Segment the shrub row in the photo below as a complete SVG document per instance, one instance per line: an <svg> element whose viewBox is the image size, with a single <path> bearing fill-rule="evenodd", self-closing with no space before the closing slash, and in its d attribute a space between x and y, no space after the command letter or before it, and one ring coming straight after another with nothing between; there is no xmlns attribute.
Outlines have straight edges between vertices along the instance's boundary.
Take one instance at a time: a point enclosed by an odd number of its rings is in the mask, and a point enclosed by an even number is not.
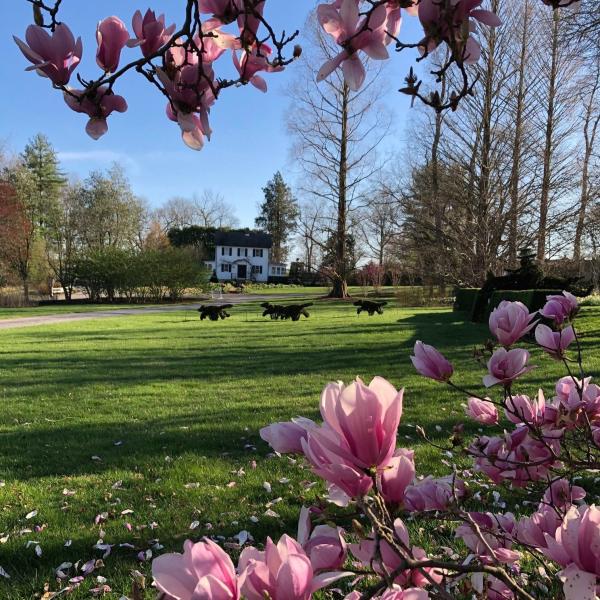
<svg viewBox="0 0 600 600"><path fill-rule="evenodd" d="M479 322L486 322L494 309L503 301L518 301L524 304L532 312L539 310L545 304L547 295L560 294L563 290L551 289L507 290L498 290L487 294L476 288L456 289L456 299L454 305L455 310L467 313L472 321Z"/></svg>
<svg viewBox="0 0 600 600"><path fill-rule="evenodd" d="M155 250L132 251L113 248L107 248L85 253L77 259L74 264L76 285L86 289L88 297L93 301L100 301L103 297L111 302L120 297L130 300L148 300L159 302L167 298L174 300L180 299L184 291L188 289L197 290L205 287L211 274L197 259L191 251L174 248Z"/></svg>

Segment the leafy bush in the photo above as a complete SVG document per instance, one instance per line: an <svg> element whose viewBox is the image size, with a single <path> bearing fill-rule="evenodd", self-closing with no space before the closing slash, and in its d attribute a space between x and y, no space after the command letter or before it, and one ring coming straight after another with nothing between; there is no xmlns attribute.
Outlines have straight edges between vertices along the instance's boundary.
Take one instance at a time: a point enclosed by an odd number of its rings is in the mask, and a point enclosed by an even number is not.
<svg viewBox="0 0 600 600"><path fill-rule="evenodd" d="M472 315L480 289L478 288L456 288L455 295L454 310L465 312Z"/></svg>
<svg viewBox="0 0 600 600"><path fill-rule="evenodd" d="M518 301L525 305L530 311L535 312L545 305L547 296L561 294L560 290L537 289L535 290L502 290L493 292L487 305L484 317L487 321L491 312L503 301Z"/></svg>
<svg viewBox="0 0 600 600"><path fill-rule="evenodd" d="M600 295L590 295L582 300L581 303L582 306L600 306Z"/></svg>
<svg viewBox="0 0 600 600"><path fill-rule="evenodd" d="M118 296L124 297L131 301L135 299L159 302L165 299L176 300L181 298L185 290L199 290L206 286L211 272L200 264L191 251L174 248L156 250L152 249L137 252L112 248L107 248L87 253L77 259L76 264L77 283L85 288L90 299L98 302L103 296L112 303Z"/></svg>
<svg viewBox="0 0 600 600"><path fill-rule="evenodd" d="M394 293L399 306L404 307L433 306L447 305L452 302L443 296L441 290L437 287L432 288L421 286L407 286L397 288Z"/></svg>

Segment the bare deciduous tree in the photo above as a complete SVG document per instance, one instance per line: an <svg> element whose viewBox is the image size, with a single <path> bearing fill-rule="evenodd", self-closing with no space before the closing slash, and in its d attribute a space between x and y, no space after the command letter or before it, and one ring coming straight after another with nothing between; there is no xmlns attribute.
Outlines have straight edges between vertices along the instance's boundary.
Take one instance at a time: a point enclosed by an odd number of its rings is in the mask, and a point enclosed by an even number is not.
<svg viewBox="0 0 600 600"><path fill-rule="evenodd" d="M375 149L388 133L390 122L386 112L379 109L378 70L371 67L367 82L359 92L352 92L344 81L343 76L337 72L320 84L315 81L318 67L337 53L311 19L307 28L314 38L313 51L303 54L303 64L297 68L297 78L290 90L292 104L289 111L288 128L294 139L293 153L302 169L300 190L305 196L317 199L327 207L324 217L330 220L329 227L321 227L321 231L329 229L329 239L324 243L335 248L335 258L327 272L332 282L332 296L342 298L348 295L347 286L349 263L346 255L353 211L359 209L370 193L369 181L380 167L376 160Z"/></svg>

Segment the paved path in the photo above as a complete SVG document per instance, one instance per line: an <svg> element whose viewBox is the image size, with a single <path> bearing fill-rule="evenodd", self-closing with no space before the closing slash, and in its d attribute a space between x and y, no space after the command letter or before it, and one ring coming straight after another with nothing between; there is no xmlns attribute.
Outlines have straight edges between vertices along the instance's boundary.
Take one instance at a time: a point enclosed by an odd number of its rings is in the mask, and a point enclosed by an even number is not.
<svg viewBox="0 0 600 600"><path fill-rule="evenodd" d="M208 299L200 302L150 307L114 309L75 313L65 313L50 315L27 317L22 317L11 319L0 319L0 330L79 321L84 320L126 316L134 316L147 314L175 312L184 310L195 311L203 304L240 304L259 301L281 300L299 298L314 298L321 294L301 294L287 293L285 294L274 294L262 295L256 294L240 295L226 295L221 299Z"/></svg>

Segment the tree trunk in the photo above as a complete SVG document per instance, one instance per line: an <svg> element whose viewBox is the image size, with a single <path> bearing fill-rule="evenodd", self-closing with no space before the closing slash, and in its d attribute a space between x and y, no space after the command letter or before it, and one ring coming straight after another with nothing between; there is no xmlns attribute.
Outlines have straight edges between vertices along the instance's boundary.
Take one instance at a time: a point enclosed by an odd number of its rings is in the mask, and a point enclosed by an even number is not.
<svg viewBox="0 0 600 600"><path fill-rule="evenodd" d="M29 304L30 300L30 295L29 282L27 278L23 278L22 281L24 298L26 303Z"/></svg>
<svg viewBox="0 0 600 600"><path fill-rule="evenodd" d="M436 112L435 119L435 131L432 146L432 152L431 156L432 164L432 195L434 211L435 235L435 240L437 255L435 259L435 273L434 278L445 296L444 263L444 256L443 247L444 243L443 232L443 217L444 207L440 199L439 172L439 146L442 134L443 117L442 113ZM441 93L443 98L445 95L446 81L444 77L442 84L442 88ZM430 295L433 296L433 282Z"/></svg>
<svg viewBox="0 0 600 600"><path fill-rule="evenodd" d="M521 41L519 68L519 78L516 97L515 128L515 133L512 157L512 165L510 183L510 192L511 202L509 218L508 261L511 268L517 268L518 237L519 203L521 164L521 152L523 137L523 116L526 96L525 77L529 31L530 8L528 0L526 0L523 12L523 25Z"/></svg>
<svg viewBox="0 0 600 600"><path fill-rule="evenodd" d="M600 66L596 73L596 79L590 93L589 101L586 108L584 124L584 143L585 141L582 169L580 203L577 220L574 242L573 261L579 263L581 259L581 248L590 193L589 171L590 161L593 155L596 136L598 128L600 124L600 114L594 114L594 110L597 92L600 84Z"/></svg>
<svg viewBox="0 0 600 600"><path fill-rule="evenodd" d="M488 58L483 83L483 110L481 126L482 135L480 160L481 164L481 170L477 194L476 225L476 246L475 265L476 277L482 282L489 267L489 237L488 214L490 202L492 135L492 110L494 95L493 87L496 68L495 60L496 38L495 32L491 29L489 36ZM492 10L497 10L497 2L492 5Z"/></svg>
<svg viewBox="0 0 600 600"><path fill-rule="evenodd" d="M348 291L346 267L347 225L347 200L346 196L347 190L348 116L348 106L350 90L345 83L342 92L340 154L338 180L338 201L335 261L335 274L333 280L333 287L329 297L338 298L348 298Z"/></svg>
<svg viewBox="0 0 600 600"><path fill-rule="evenodd" d="M334 277L332 284L332 290L329 296L332 298L349 298L348 286L347 281L339 277Z"/></svg>
<svg viewBox="0 0 600 600"><path fill-rule="evenodd" d="M542 185L540 203L540 212L538 232L537 257L540 262L544 262L546 253L547 226L552 167L552 160L554 135L555 107L558 67L559 26L560 22L559 11L554 9L553 14L552 53L548 92L548 100L543 171Z"/></svg>

